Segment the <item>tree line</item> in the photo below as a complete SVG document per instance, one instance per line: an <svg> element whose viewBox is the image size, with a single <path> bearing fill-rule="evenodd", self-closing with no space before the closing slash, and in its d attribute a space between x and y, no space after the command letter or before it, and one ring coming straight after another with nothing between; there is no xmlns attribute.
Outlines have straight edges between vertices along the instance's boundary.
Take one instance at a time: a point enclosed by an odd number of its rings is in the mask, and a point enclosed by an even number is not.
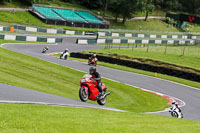
<svg viewBox="0 0 200 133"><path fill-rule="evenodd" d="M200 12L200 0L152 0L0 0L0 2L4 1L11 2L17 1L27 5L36 4L45 4L45 2L58 1L74 3L79 4L86 7L90 9L98 9L103 10L103 17L105 17L108 10L112 12L115 17L116 22L119 16L123 17L122 23L125 23L127 19L131 18L133 14L138 12L145 11L146 15L145 20L147 21L149 13L156 9L168 10L173 11L182 11L187 12L193 14L197 14L197 16Z"/></svg>
<svg viewBox="0 0 200 133"><path fill-rule="evenodd" d="M197 15L199 15L200 11L200 0L64 0L62 1L74 2L72 1L78 2L83 5L92 9L104 9L104 17L105 15L107 10L109 10L115 13L115 19L116 21L118 17L120 14L123 18L122 24L123 23L129 18L133 16L130 16L134 13L144 11L146 12L146 16L145 20L147 21L149 13L156 9L168 10L173 11L181 11Z"/></svg>

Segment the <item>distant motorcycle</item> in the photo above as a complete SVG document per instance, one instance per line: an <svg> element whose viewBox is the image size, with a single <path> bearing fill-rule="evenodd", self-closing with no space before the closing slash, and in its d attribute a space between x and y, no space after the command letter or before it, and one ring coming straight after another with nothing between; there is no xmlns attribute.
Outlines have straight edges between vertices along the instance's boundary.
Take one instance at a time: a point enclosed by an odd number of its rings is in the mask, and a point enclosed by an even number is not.
<svg viewBox="0 0 200 133"><path fill-rule="evenodd" d="M175 106L174 106L170 108L169 112L170 112L172 117L183 118L183 114L182 113L181 108L179 108Z"/></svg>
<svg viewBox="0 0 200 133"><path fill-rule="evenodd" d="M96 66L97 64L98 59L96 57L91 60L91 56L90 58L89 56L88 65L92 65Z"/></svg>
<svg viewBox="0 0 200 133"><path fill-rule="evenodd" d="M49 48L47 46L43 48L42 53L46 53L46 52Z"/></svg>
<svg viewBox="0 0 200 133"><path fill-rule="evenodd" d="M69 55L68 49L67 49L60 55L60 59L62 59L67 60L67 59Z"/></svg>

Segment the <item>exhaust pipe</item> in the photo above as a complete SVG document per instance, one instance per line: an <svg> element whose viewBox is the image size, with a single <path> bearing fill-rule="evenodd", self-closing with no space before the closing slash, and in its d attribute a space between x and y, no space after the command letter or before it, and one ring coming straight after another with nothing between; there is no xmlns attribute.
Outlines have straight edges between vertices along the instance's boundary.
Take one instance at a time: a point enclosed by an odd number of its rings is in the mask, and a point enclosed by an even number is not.
<svg viewBox="0 0 200 133"><path fill-rule="evenodd" d="M102 96L102 98L103 98L111 94L110 92L107 93Z"/></svg>
<svg viewBox="0 0 200 133"><path fill-rule="evenodd" d="M100 97L97 97L98 100L100 100L111 94L109 91L108 93L107 93Z"/></svg>

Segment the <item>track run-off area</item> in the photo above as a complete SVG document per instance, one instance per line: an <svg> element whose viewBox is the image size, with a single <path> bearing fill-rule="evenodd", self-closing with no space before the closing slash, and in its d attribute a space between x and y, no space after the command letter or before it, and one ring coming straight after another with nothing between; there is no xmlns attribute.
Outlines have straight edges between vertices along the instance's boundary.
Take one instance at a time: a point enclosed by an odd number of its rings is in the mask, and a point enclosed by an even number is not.
<svg viewBox="0 0 200 133"><path fill-rule="evenodd" d="M169 99L169 101L176 100L182 108L182 111L185 119L200 121L200 117L199 112L200 106L199 102L200 98L200 89L188 86L174 82L157 78L135 73L109 68L101 66L97 66L97 69L101 76L110 80L120 82L128 85L133 86L142 90L152 92L150 93L155 93ZM80 52L80 51L104 48L104 46L98 45L79 45L75 43L77 38L78 37L63 37L63 42L58 44L14 44L4 44L0 46L3 48L20 53L41 59L50 62L71 68L80 71L84 72L88 72L89 66L85 63L77 61L71 60L61 60L56 57L47 55L50 53L62 52L67 48L72 52ZM114 109L109 107L104 106L100 106L96 104L86 103L76 100L66 98L54 95L22 88L17 87L3 84L0 83L0 103L13 103L36 104L43 104L61 106L86 107L84 108L98 108L110 110L121 111L125 110ZM156 112L151 112L154 114L170 116L170 114L167 110ZM48 45L49 49L46 54L42 54L41 52L44 46L46 46Z"/></svg>

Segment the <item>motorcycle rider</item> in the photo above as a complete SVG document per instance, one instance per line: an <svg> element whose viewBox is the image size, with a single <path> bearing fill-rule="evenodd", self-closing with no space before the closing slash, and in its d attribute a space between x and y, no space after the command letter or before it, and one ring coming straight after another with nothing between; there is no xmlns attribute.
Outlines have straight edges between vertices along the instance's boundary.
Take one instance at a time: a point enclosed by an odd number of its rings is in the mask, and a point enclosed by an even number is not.
<svg viewBox="0 0 200 133"><path fill-rule="evenodd" d="M96 54L92 54L92 56L90 58L90 64L95 57L96 59Z"/></svg>
<svg viewBox="0 0 200 133"><path fill-rule="evenodd" d="M171 105L171 107L169 111L170 112L175 111L177 108L178 112L177 112L179 116L180 118L181 116L181 108L178 107L178 102L177 104L174 100Z"/></svg>
<svg viewBox="0 0 200 133"><path fill-rule="evenodd" d="M69 50L66 48L65 50L60 57L60 58L67 59L67 58L69 54Z"/></svg>
<svg viewBox="0 0 200 133"><path fill-rule="evenodd" d="M47 53L45 52L49 49L48 46L45 46L42 51L42 53Z"/></svg>
<svg viewBox="0 0 200 133"><path fill-rule="evenodd" d="M89 69L89 73L92 75L92 79L96 81L97 81L97 89L99 90L99 94L98 97L99 97L103 96L103 92L102 88L101 77L99 73L97 72L95 67L93 66L92 65Z"/></svg>
<svg viewBox="0 0 200 133"><path fill-rule="evenodd" d="M63 53L63 54L68 53L68 52L69 51L67 47L64 52Z"/></svg>

